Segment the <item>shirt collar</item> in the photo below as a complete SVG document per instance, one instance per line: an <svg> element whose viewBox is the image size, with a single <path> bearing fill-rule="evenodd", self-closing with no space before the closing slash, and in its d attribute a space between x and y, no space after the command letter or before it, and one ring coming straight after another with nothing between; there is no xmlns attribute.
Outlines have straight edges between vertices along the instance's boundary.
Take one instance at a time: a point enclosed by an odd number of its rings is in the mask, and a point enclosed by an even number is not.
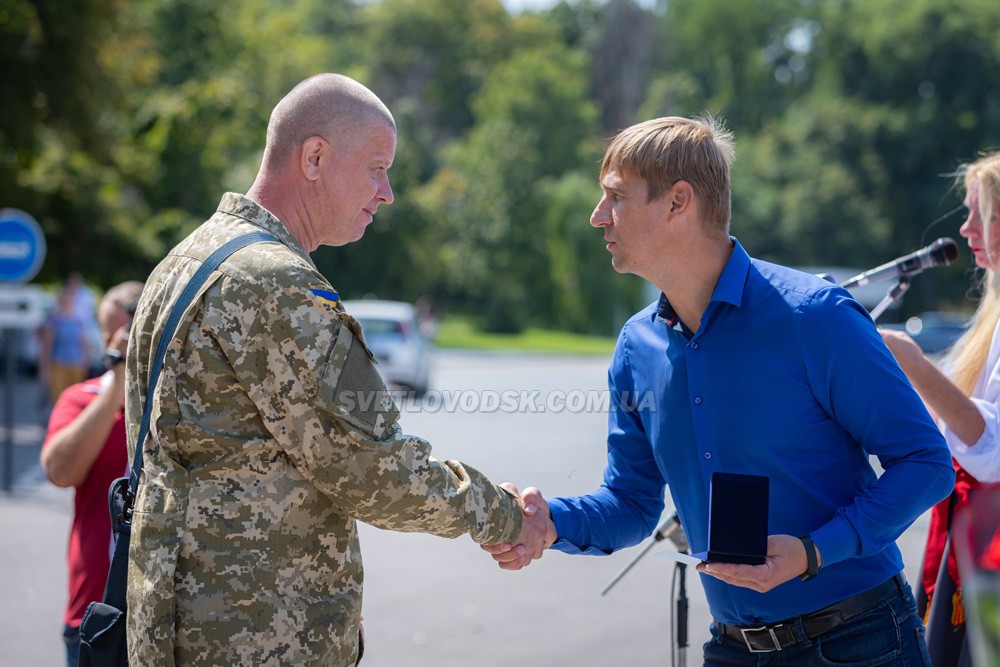
<svg viewBox="0 0 1000 667"><path fill-rule="evenodd" d="M711 298L710 302L724 302L739 307L742 303L744 288L749 270L751 259L735 237L730 237L733 245L733 250L719 278ZM680 321L665 294L661 293L656 311L652 317L669 327L675 326Z"/></svg>
<svg viewBox="0 0 1000 667"><path fill-rule="evenodd" d="M742 304L743 294L751 262L750 257L734 237L730 237L733 244L733 250L729 260L723 270L720 276L710 302L725 302L738 307Z"/></svg>
<svg viewBox="0 0 1000 667"><path fill-rule="evenodd" d="M223 195L218 208L218 212L240 218L272 234L312 266L316 268L309 254L281 221L269 211L244 195L230 192Z"/></svg>

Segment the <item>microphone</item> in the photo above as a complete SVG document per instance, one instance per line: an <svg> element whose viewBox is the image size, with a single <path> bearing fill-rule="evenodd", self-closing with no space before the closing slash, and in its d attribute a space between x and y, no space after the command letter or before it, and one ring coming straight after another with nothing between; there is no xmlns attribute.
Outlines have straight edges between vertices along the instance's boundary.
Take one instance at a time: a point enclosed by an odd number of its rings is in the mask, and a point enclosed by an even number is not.
<svg viewBox="0 0 1000 667"><path fill-rule="evenodd" d="M664 539L668 539L679 552L686 553L689 551L689 545L679 519L679 515L675 511L661 526L654 534L654 541L658 542Z"/></svg>
<svg viewBox="0 0 1000 667"><path fill-rule="evenodd" d="M953 262L958 256L959 251L956 242L950 238L940 238L922 249L860 274L844 282L840 286L848 289L887 279L907 279L917 275L930 268L947 265Z"/></svg>
<svg viewBox="0 0 1000 667"><path fill-rule="evenodd" d="M676 511L659 525L653 535L653 540L648 542L609 582L600 593L603 597L625 574L659 542L665 539L669 540L679 552L689 553L689 546L678 515Z"/></svg>

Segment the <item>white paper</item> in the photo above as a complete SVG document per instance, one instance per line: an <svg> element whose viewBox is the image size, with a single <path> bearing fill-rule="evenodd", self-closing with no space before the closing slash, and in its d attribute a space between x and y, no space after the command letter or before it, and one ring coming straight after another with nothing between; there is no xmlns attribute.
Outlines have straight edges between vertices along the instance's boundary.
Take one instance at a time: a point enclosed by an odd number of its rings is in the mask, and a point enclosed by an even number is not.
<svg viewBox="0 0 1000 667"><path fill-rule="evenodd" d="M704 561L696 556L672 550L663 550L654 552L655 555L673 560L690 565L695 566L706 561Z"/></svg>

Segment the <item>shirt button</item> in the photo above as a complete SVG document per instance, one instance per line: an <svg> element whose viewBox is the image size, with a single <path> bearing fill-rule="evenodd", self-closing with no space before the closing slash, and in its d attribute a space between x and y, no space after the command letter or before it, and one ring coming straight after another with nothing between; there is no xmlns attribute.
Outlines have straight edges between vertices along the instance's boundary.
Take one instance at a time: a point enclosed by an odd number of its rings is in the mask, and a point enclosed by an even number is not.
<svg viewBox="0 0 1000 667"><path fill-rule="evenodd" d="M690 344L691 349L697 349L699 345L697 345L699 344L695 341Z"/></svg>
<svg viewBox="0 0 1000 667"><path fill-rule="evenodd" d="M694 398L694 403L697 405L701 405L702 403L703 402L701 397L699 396L698 396Z"/></svg>
<svg viewBox="0 0 1000 667"><path fill-rule="evenodd" d="M707 460L709 460L712 458L712 454L709 452L705 452L704 454L704 458Z"/></svg>

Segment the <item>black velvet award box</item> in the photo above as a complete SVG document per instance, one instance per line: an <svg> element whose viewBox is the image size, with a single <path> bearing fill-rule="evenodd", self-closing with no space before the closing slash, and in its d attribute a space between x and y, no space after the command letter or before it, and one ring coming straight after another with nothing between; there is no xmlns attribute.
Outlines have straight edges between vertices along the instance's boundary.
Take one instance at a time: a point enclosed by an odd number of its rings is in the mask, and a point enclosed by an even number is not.
<svg viewBox="0 0 1000 667"><path fill-rule="evenodd" d="M694 555L705 561L759 565L764 563L767 551L769 487L769 479L764 476L719 472L715 472L712 476L710 491L709 542L707 553Z"/></svg>

